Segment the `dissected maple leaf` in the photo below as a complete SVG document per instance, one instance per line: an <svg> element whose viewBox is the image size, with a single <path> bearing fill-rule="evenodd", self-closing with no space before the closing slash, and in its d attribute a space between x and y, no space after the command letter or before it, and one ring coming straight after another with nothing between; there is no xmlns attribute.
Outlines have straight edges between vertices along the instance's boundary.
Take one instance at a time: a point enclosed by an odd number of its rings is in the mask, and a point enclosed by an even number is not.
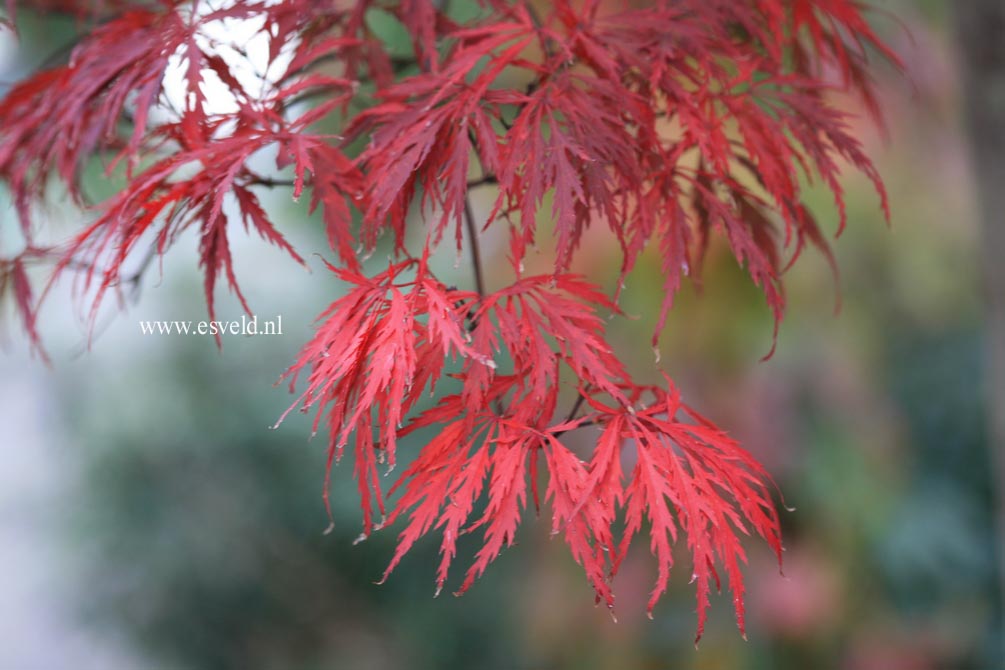
<svg viewBox="0 0 1005 670"><path fill-rule="evenodd" d="M369 440L375 414L380 438L363 450L370 459L374 450L380 450L379 461L395 466L397 435L406 415L427 387L434 389L442 373L446 358L455 355L468 357L489 368L495 363L471 348L464 322L474 305L474 294L445 287L429 274L424 262L410 260L393 265L373 279L329 265L334 274L355 286L346 296L336 301L320 316L317 333L285 375L293 389L301 373L307 374L307 389L299 396L303 412L316 408L315 432L324 417L330 434L329 466L338 459L354 430L359 438ZM369 509L365 508L364 534L373 529ZM410 280L398 280L409 269L417 274ZM370 481L361 476L360 487L370 487Z"/></svg>
<svg viewBox="0 0 1005 670"><path fill-rule="evenodd" d="M229 248L228 219L223 207L228 196L232 196L243 225L286 252L299 263L305 263L267 216L253 188L262 182L248 164L253 155L274 143L291 154L297 174L293 193L300 193L307 171L326 170L312 194L312 208L323 202L329 239L346 264L352 266L356 261L348 228L351 218L345 200L359 182L353 167L334 150L316 138L291 132L283 134L249 129L172 154L137 175L128 188L103 206L105 213L73 238L56 271L87 261L87 270L82 274L85 291L96 276L99 281L92 309L93 315L106 291L119 286L123 265L140 242L153 235L156 252L162 255L184 229L197 226L200 235L199 254L205 277L204 286L210 320L214 318L214 288L221 272L247 311L251 312L238 285ZM187 178L178 176L180 170L194 166L202 168ZM166 133L182 133L176 125L160 129Z"/></svg>
<svg viewBox="0 0 1005 670"><path fill-rule="evenodd" d="M710 422L680 402L680 396L667 378L668 388L650 387L633 389L635 403L646 394L652 399L641 409L608 406L589 400L598 415L595 421L605 427L589 467L590 476L583 497L606 496L625 506L626 526L611 572L616 573L634 535L642 529L644 519L649 521L650 547L658 562L658 579L649 599L649 615L667 587L673 562L672 545L683 531L692 557L692 582L696 584L698 607L697 641L703 632L711 580L720 585L716 564L725 566L741 633L745 634L744 589L740 563L747 560L738 536L753 530L767 540L781 562L780 526L769 486L772 482L759 463ZM626 489L621 489L620 451L614 446L625 441L634 447L634 462Z"/></svg>

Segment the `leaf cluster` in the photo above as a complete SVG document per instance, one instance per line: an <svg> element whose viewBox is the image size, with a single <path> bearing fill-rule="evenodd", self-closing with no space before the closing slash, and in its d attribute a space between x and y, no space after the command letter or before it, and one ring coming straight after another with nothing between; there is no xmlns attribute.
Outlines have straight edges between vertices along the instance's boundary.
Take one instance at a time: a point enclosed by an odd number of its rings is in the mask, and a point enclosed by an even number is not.
<svg viewBox="0 0 1005 670"><path fill-rule="evenodd" d="M586 231L601 225L621 249L619 288L651 242L662 260L662 306L653 333L654 346L684 279L697 277L713 234L721 237L764 294L777 324L784 312L783 271L811 244L832 259L826 237L804 203L805 183L820 180L832 193L845 226L840 171L849 165L870 177L887 208L881 180L830 92L851 89L877 111L867 63L871 54L897 60L873 31L855 0L663 0L629 3L482 0L463 22L447 2L366 0L351 3L278 0L222 3L161 0L156 3L39 2L41 9L72 11L87 28L65 63L33 74L7 91L0 103L0 175L12 192L25 247L0 261L0 290L10 291L28 335L38 345L37 306L25 266L50 262L54 278L70 273L93 310L130 280L129 258L163 256L186 231L197 235L209 317L220 277L245 305L229 249L236 221L304 263L260 201L261 189L284 187L320 211L334 260L328 267L351 288L319 317L317 330L286 374L300 404L329 435L329 466L350 449L363 510L363 535L400 522L404 526L385 578L421 536L441 535L437 590L445 585L460 534L479 531L484 541L459 590L463 592L513 540L528 503L549 507L552 527L584 570L600 602L613 607L611 583L634 537L645 533L658 568L649 611L667 588L677 534L686 535L697 592L700 637L711 587L725 570L743 629L742 534L757 532L780 554L780 533L768 479L761 466L717 428L682 403L671 381L658 388L633 382L605 337L605 325L622 289L605 295L596 279L570 274ZM69 239L49 246L38 241L33 208L54 180L96 215ZM474 249L475 292L446 286L434 276L429 260L446 239ZM501 226L508 236L509 281L495 292L486 292L477 245L482 231ZM124 189L103 203L88 203L81 186L81 171L96 157L128 176ZM399 437L434 426L437 431L385 492L378 465L394 466ZM527 275L524 261L541 240L540 221L550 220L556 249L550 274ZM395 53L374 28L377 17L400 22L412 41L408 57ZM367 277L362 261L387 233L395 254L385 271ZM593 453L582 459L561 436L589 426L600 430ZM247 45L225 29L237 23L251 29L268 59L263 72ZM475 220L469 197L475 188L492 188L495 201L485 221ZM453 388L433 407L419 412L421 394L440 392L448 376ZM570 411L559 408L563 386L578 395ZM276 171L263 172L260 157L271 156Z"/></svg>

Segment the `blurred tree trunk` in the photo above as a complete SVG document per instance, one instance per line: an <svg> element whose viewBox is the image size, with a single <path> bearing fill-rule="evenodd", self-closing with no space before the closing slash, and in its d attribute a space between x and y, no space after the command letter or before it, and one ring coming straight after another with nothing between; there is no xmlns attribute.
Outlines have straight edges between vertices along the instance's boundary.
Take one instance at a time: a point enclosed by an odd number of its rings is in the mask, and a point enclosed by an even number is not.
<svg viewBox="0 0 1005 670"><path fill-rule="evenodd" d="M987 383L990 421L990 445L997 493L998 565L1003 597L1005 597L1005 528L1005 0L966 0L954 3L963 69L963 89L981 214L984 290L986 310Z"/></svg>

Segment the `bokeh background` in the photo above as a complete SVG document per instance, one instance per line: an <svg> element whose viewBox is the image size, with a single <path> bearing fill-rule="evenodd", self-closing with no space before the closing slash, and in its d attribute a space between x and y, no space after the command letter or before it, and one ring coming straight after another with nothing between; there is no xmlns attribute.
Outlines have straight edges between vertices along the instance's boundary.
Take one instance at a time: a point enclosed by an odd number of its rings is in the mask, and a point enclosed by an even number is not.
<svg viewBox="0 0 1005 670"><path fill-rule="evenodd" d="M771 346L770 313L724 249L713 248L700 296L689 286L672 315L662 342L663 367L678 381L690 403L726 428L773 471L792 511L783 513L786 551L783 577L765 545L749 542L748 642L737 634L728 595L716 599L700 649L693 648L694 604L685 557L652 622L643 613L655 566L641 544L618 578L619 622L593 606L592 593L564 546L528 514L518 541L463 598L433 597L436 542L421 542L384 586L375 585L393 549L393 530L353 547L360 520L348 467L335 470L333 533L321 502L325 442L308 440L310 422L296 414L276 431L268 428L294 399L273 383L309 335L311 320L341 289L314 258L310 274L260 243L240 241L234 252L243 287L260 319L283 315L283 336L227 339L221 352L210 337L141 336L139 319L205 319L193 238L165 259L163 273L151 272L123 313L103 315L91 345L67 295L55 294L42 314L43 333L55 363L49 368L30 356L22 336L9 332L0 367L0 670L473 668L496 669L771 669L914 670L1003 668L1001 561L995 542L996 511L1001 507L1000 449L990 435L995 409L986 351L992 350L986 305L1002 297L981 283L983 237L975 165L965 115L974 100L952 2L890 0L875 23L905 61L905 74L881 64L876 70L889 133L886 138L864 119L859 129L886 180L893 206L893 225L883 223L876 196L862 178L848 176L851 224L836 245L843 309L834 316L834 284L825 258L808 253L788 275L789 309L773 359L758 362ZM78 27L72 20L22 14L22 42L0 35L0 76L7 86L69 43ZM641 374L654 372L647 341L659 300L658 266L649 262L632 275L623 307L638 319L613 321L612 336ZM268 204L302 248L324 250L319 226L279 191ZM603 235L589 241L580 269L612 278L618 263ZM55 199L47 207L52 225L69 230L84 216ZM837 215L823 192L812 197L820 221L833 231ZM489 267L503 268L505 251L491 236L482 243ZM96 169L89 185L96 196L113 188ZM470 279L448 259L443 266L461 286ZM239 318L237 305L225 302L221 318ZM14 214L1 202L7 235Z"/></svg>

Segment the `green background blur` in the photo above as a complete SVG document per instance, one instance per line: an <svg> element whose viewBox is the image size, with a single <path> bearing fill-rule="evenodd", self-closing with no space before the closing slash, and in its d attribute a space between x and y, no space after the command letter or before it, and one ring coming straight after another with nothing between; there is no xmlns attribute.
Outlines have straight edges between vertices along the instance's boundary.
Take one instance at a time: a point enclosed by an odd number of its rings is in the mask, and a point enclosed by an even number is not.
<svg viewBox="0 0 1005 670"><path fill-rule="evenodd" d="M51 370L32 360L16 334L0 362L0 490L0 670L82 668L303 670L347 668L932 670L1002 668L1002 610L994 532L995 487L988 430L978 224L970 159L962 125L957 51L947 2L887 2L904 27L879 14L876 25L904 58L907 74L880 65L876 73L890 133L886 140L864 120L859 128L890 189L894 222L887 228L866 180L848 175L850 225L837 244L843 311L834 317L834 284L825 259L808 251L788 276L789 308L774 358L758 362L771 346L771 314L723 248L712 248L700 297L686 287L661 342L663 368L680 384L689 402L740 440L775 476L792 512L784 512L785 576L780 576L767 546L749 541L748 641L739 638L728 595L716 598L701 648L692 647L695 619L686 555L681 554L672 587L649 622L643 605L655 571L643 541L630 556L617 583L619 622L593 606L592 592L561 541L548 539L548 524L527 513L518 541L463 598L433 597L436 541L422 541L382 587L375 585L393 551L394 529L353 547L361 522L348 466L334 474L335 529L329 536L321 494L325 459L323 438L308 442L309 420L296 414L276 431L267 429L294 399L272 384L310 334L310 322L341 290L315 258L308 274L259 242L237 242L234 255L243 287L260 319L283 315L284 336L229 339L218 352L211 337L142 337L138 319L205 319L192 239L165 260L163 278L151 272L137 304L102 320L90 350L67 297L56 296L43 313L44 333L56 362ZM612 321L612 338L639 375L656 373L647 343L660 299L658 264L651 258L631 278L622 307L635 318ZM17 79L72 36L73 23L24 16L22 45L3 42L3 78ZM286 193L276 193L269 206L300 248L324 250L319 228ZM612 282L619 261L602 233L588 238L578 269ZM505 246L490 234L482 244L488 265L504 274ZM834 231L837 216L825 192L811 197L822 226ZM53 225L77 226L72 211L51 204ZM447 258L444 280L464 286L471 280ZM231 301L220 318L240 318ZM487 214L491 192L475 208ZM476 547L461 544L462 563ZM107 188L94 173L94 193Z"/></svg>

